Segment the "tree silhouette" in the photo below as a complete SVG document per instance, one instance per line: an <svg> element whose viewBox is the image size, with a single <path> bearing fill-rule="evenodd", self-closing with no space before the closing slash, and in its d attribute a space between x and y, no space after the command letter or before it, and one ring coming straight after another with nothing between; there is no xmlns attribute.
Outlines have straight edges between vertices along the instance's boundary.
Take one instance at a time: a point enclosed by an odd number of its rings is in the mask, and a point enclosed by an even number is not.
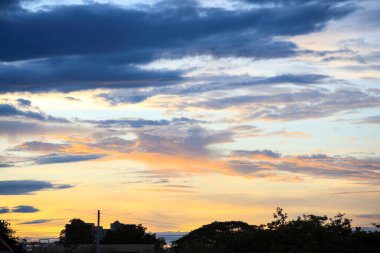
<svg viewBox="0 0 380 253"><path fill-rule="evenodd" d="M8 222L4 220L0 220L0 235L7 244L13 249L15 253L18 253L23 251L22 244L20 243L19 242L17 237L15 237L15 231L9 226L12 225Z"/></svg>
<svg viewBox="0 0 380 253"><path fill-rule="evenodd" d="M93 243L94 239L93 226L92 224L88 224L83 221L80 219L75 218L75 219L70 220L70 223L65 225L65 229L61 231L59 241L60 243L64 244L67 253L68 252L72 252L77 248L78 244L88 244Z"/></svg>
<svg viewBox="0 0 380 253"><path fill-rule="evenodd" d="M117 221L117 226L112 230L108 230L103 238L102 243L107 244L154 244L157 251L162 250L165 243L165 240L162 238L156 238L155 234L146 232L146 227L142 226L141 224L137 225L133 224L124 224Z"/></svg>
<svg viewBox="0 0 380 253"><path fill-rule="evenodd" d="M326 216L310 215L303 215L292 220L288 220L288 216L281 208L277 208L274 214L274 220L264 225L257 226L238 221L220 222L214 222L197 229L184 236L173 243L172 252L177 253L190 253L201 252L224 253L316 253L336 252L349 253L357 252L359 253L380 252L380 232L366 232L357 227L354 231L351 226L351 220L344 217L344 214L339 213L331 219Z"/></svg>

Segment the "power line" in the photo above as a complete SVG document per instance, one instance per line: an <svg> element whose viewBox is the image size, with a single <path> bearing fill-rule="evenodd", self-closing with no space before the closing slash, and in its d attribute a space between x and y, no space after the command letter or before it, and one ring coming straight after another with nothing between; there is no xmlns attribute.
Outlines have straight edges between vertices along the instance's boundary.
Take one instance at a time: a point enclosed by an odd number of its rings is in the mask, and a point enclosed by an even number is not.
<svg viewBox="0 0 380 253"><path fill-rule="evenodd" d="M149 219L141 218L134 216L129 216L124 219L128 220L132 220L136 221L136 220L140 221L144 221L153 224L158 224L172 226L180 226L180 224L168 222L165 222L154 220ZM102 214L103 216L112 217L114 220L115 218L115 216L108 215L106 214ZM116 219L117 221L117 218Z"/></svg>
<svg viewBox="0 0 380 253"><path fill-rule="evenodd" d="M180 225L175 223L159 221L150 219L140 218L133 215L131 216L127 215L127 217L123 217L122 219L127 221L136 223L137 224L141 224L142 222L146 225L153 227L157 229L167 230L172 229L175 227L179 227ZM36 231L30 231L22 229L16 231L23 236L33 237L33 236L37 237L54 234L58 239L61 229L54 231L42 231L44 230ZM64 221L62 218L62 221L55 221L37 224L17 224L19 225L30 226L37 225L43 227L56 226L60 226L64 227L67 221ZM104 216L107 218L103 220L103 223L108 221L111 223L117 220L120 220L120 217L115 217L117 216L102 213L102 216ZM98 212L92 215L97 215L97 241L100 236L100 212L98 209ZM66 220L70 220L69 218L63 218Z"/></svg>

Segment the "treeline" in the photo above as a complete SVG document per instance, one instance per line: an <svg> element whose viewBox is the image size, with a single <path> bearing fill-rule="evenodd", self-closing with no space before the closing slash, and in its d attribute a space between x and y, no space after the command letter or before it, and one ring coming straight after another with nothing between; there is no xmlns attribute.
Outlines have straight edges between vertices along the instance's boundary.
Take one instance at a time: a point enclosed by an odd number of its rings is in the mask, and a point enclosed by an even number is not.
<svg viewBox="0 0 380 253"><path fill-rule="evenodd" d="M146 228L140 224L139 225L133 224L125 224L115 221L116 227L112 230L107 230L105 234L101 237L100 242L102 244L151 244L155 245L156 252L162 252L166 241L162 238L157 238L155 233L148 233ZM65 225L65 227L60 234L59 243L63 244L68 251L74 251L78 244L91 244L95 242L96 234L96 227L79 219L72 219L69 224Z"/></svg>
<svg viewBox="0 0 380 253"><path fill-rule="evenodd" d="M165 249L165 239L157 238L156 234L147 232L145 227L141 225L117 223L113 229L106 232L100 243L105 244L155 244L155 252L186 253L331 253L371 253L380 252L380 226L375 224L377 230L371 232L365 231L358 227L352 228L350 219L345 218L342 213L330 218L326 216L305 215L289 221L287 214L280 208L274 214L274 220L264 225L251 225L241 221L214 222L194 230L172 243L172 247ZM94 226L79 219L72 219L61 232L59 243L64 244L68 252L74 252L78 244L89 244L94 243ZM10 224L4 221L0 221L0 236L12 246L16 253L22 252L22 243L14 236L15 232L10 228Z"/></svg>
<svg viewBox="0 0 380 253"><path fill-rule="evenodd" d="M289 221L287 215L281 208L277 208L273 221L265 225L250 225L244 222L239 221L219 222L214 222L197 229L174 242L170 252L177 253L273 253L368 253L380 252L380 231L370 232L363 231L360 227L353 229L351 225L351 220L345 218L343 214L339 214L332 218L328 218L327 216L305 215Z"/></svg>

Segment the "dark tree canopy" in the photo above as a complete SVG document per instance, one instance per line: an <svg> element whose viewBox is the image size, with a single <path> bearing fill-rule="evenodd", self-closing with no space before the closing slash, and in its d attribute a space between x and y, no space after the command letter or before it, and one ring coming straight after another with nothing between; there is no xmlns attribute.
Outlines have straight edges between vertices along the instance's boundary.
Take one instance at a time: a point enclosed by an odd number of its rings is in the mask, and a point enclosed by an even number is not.
<svg viewBox="0 0 380 253"><path fill-rule="evenodd" d="M7 240L12 239L15 232L15 231L10 228L10 223L4 220L0 220L0 236L5 240Z"/></svg>
<svg viewBox="0 0 380 253"><path fill-rule="evenodd" d="M114 222L117 223L116 229L107 231L101 243L108 244L154 244L156 247L156 249L162 248L165 243L164 239L158 238L157 239L155 234L146 232L146 228L141 225L142 224L137 225L133 224L125 224L118 222Z"/></svg>
<svg viewBox="0 0 380 253"><path fill-rule="evenodd" d="M22 244L20 243L19 242L17 237L15 237L15 231L9 226L12 225L8 222L4 220L0 220L0 236L14 251L16 253L22 252Z"/></svg>
<svg viewBox="0 0 380 253"><path fill-rule="evenodd" d="M261 228L256 226L250 225L246 223L239 221L230 221L228 222L214 222L210 224L202 226L202 227L195 230L174 242L174 249L179 250L174 252L186 252L191 249L195 251L203 249L209 252L218 252L224 250L227 246L234 248L237 253L241 243L248 235L254 233Z"/></svg>
<svg viewBox="0 0 380 253"><path fill-rule="evenodd" d="M184 236L173 243L172 252L177 253L193 253L197 252L218 253L313 253L341 252L343 253L356 252L365 253L380 252L380 232L365 232L358 228L354 231L351 226L351 220L345 218L343 214L339 214L332 218L325 216L307 215L288 221L288 216L281 208L277 208L273 221L265 225L257 226L238 221L220 222L214 222L197 229Z"/></svg>
<svg viewBox="0 0 380 253"><path fill-rule="evenodd" d="M89 244L94 242L94 236L93 225L86 223L80 219L72 219L71 221L70 219L70 224L65 224L65 229L61 231L60 236L60 242L66 244L66 245L73 244Z"/></svg>

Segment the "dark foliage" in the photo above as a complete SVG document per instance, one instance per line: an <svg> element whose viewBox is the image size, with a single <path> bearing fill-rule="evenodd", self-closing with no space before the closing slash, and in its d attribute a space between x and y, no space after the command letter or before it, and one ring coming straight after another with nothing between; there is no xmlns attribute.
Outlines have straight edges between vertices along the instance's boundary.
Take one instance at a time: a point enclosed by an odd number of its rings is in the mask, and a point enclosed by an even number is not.
<svg viewBox="0 0 380 253"><path fill-rule="evenodd" d="M15 253L19 253L23 252L23 247L22 243L20 243L18 238L14 236L15 232L15 231L11 229L10 224L10 223L4 220L0 220L0 235L3 240L13 249Z"/></svg>
<svg viewBox="0 0 380 253"><path fill-rule="evenodd" d="M361 253L374 252L380 252L380 232L367 232L363 231L359 228L353 230L351 226L351 220L345 218L343 214L339 214L332 218L326 216L304 215L288 222L287 215L281 208L277 208L273 221L265 225L255 226L240 221L220 222L214 222L197 229L184 236L173 243L172 252L177 253L191 253L195 252L220 253L305 253L313 253L340 252L344 253L355 252Z"/></svg>
<svg viewBox="0 0 380 253"><path fill-rule="evenodd" d="M164 238L156 238L156 234L152 233L146 233L146 227L142 226L141 224L137 225L133 224L126 224L115 222L114 224L118 223L114 230L108 230L101 243L108 244L154 244L157 252L163 249L165 242Z"/></svg>
<svg viewBox="0 0 380 253"><path fill-rule="evenodd" d="M80 219L72 219L71 221L70 219L70 224L65 225L65 229L61 231L60 236L60 243L67 245L86 244L90 244L94 242L93 226L90 224L85 223L85 222Z"/></svg>

